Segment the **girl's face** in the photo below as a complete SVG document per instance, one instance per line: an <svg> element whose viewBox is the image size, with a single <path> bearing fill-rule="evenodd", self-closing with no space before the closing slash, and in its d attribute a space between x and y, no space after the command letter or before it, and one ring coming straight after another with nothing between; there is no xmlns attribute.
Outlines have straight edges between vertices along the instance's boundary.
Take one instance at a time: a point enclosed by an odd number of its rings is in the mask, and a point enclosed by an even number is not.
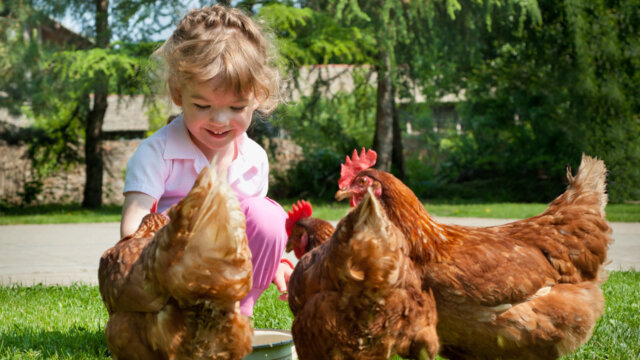
<svg viewBox="0 0 640 360"><path fill-rule="evenodd" d="M241 95L225 89L217 78L202 82L189 82L179 88L171 86L171 92L174 102L183 109L184 121L192 140L210 161L217 154L223 156L234 149L233 144L235 138L243 134L248 128L251 122L253 112L259 105L253 95Z"/></svg>

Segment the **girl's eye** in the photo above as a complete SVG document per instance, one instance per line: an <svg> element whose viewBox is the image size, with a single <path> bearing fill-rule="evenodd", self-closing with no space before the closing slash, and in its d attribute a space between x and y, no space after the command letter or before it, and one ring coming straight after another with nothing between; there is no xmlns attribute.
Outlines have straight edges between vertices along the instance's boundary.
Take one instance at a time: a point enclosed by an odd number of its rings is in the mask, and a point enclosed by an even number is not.
<svg viewBox="0 0 640 360"><path fill-rule="evenodd" d="M245 109L247 107L245 106L233 106L229 108L234 111L239 112Z"/></svg>
<svg viewBox="0 0 640 360"><path fill-rule="evenodd" d="M210 107L207 105L202 105L194 103L195 107L199 109L207 109Z"/></svg>

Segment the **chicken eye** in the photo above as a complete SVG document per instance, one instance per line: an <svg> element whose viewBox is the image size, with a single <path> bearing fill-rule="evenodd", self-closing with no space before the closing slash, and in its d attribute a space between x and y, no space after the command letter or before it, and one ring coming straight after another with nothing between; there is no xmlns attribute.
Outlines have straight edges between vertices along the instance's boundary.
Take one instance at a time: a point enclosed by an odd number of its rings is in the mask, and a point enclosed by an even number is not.
<svg viewBox="0 0 640 360"><path fill-rule="evenodd" d="M363 177L364 178L360 178L359 183L362 186L367 185L367 179Z"/></svg>

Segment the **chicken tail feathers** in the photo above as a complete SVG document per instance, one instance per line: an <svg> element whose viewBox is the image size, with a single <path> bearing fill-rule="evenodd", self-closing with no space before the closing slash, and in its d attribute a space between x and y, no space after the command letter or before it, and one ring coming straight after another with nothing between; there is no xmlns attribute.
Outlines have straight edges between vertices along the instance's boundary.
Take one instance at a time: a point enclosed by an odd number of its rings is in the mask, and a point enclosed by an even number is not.
<svg viewBox="0 0 640 360"><path fill-rule="evenodd" d="M580 166L575 176L572 175L570 169L566 170L569 185L566 191L551 202L547 210L537 218L538 224L548 228L548 235L538 234L535 240L561 276L561 282L572 282L588 280L596 280L606 261L608 248L613 241L611 234L611 228L606 219L605 209L608 199L606 191L606 167L603 161L583 154Z"/></svg>
<svg viewBox="0 0 640 360"><path fill-rule="evenodd" d="M569 187L567 191L570 199L576 200L583 195L594 195L597 202L597 206L602 216L605 217L605 208L608 202L608 196L606 192L606 176L607 170L604 161L593 157L588 156L583 153L581 162L577 174L573 177L570 166L567 166L567 177L569 181Z"/></svg>

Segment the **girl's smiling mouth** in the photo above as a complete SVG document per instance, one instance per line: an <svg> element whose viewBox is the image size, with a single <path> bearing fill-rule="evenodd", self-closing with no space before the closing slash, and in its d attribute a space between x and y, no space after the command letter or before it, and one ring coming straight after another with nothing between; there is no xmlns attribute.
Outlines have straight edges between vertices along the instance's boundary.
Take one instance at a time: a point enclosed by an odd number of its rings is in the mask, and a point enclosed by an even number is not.
<svg viewBox="0 0 640 360"><path fill-rule="evenodd" d="M227 136L231 131L232 130L217 130L205 129L208 133L214 137L219 138Z"/></svg>

